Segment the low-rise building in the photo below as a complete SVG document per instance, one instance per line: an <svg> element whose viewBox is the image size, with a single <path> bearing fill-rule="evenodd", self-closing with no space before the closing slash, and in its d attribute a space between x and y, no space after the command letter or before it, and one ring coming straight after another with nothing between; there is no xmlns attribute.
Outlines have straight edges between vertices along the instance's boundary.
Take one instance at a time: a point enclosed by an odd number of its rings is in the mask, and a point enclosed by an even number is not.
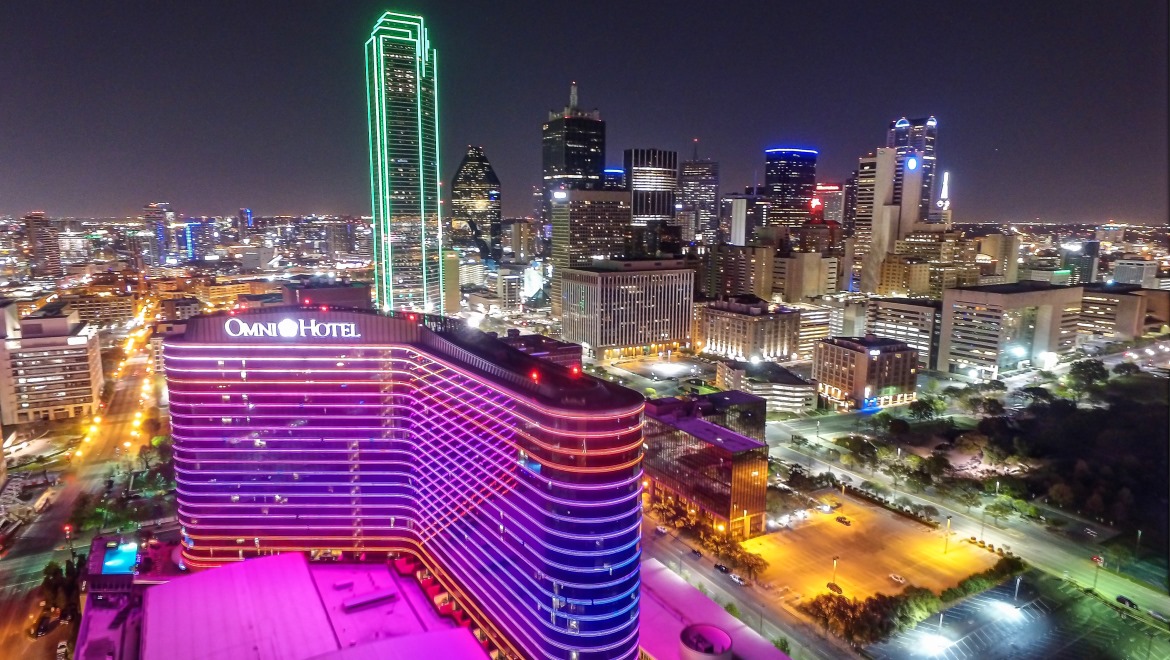
<svg viewBox="0 0 1170 660"><path fill-rule="evenodd" d="M841 408L868 409L908 403L916 399L916 383L919 359L916 351L901 341L868 335L864 337L837 337L824 340L817 344L814 357L812 375L817 384L818 392L826 402Z"/></svg>
<svg viewBox="0 0 1170 660"><path fill-rule="evenodd" d="M84 322L99 326L108 326L125 324L132 320L138 312L138 299L133 294L119 294L108 292L66 295L61 296L58 301L67 303L73 311L77 313L80 320Z"/></svg>
<svg viewBox="0 0 1170 660"><path fill-rule="evenodd" d="M527 354L565 367L580 369L582 362L582 347L578 344L561 341L545 336L537 334L522 335L518 329L509 329L504 337L499 338L502 342Z"/></svg>
<svg viewBox="0 0 1170 660"><path fill-rule="evenodd" d="M747 294L728 299L711 301L696 305L697 319L695 334L695 345L700 352L736 359L754 358L783 361L795 359L798 348L800 321L800 312L769 303L753 295Z"/></svg>
<svg viewBox="0 0 1170 660"><path fill-rule="evenodd" d="M185 297L170 298L162 300L161 306L162 312L162 320L169 321L177 321L184 320L201 313L204 308L204 304L197 298L183 296Z"/></svg>
<svg viewBox="0 0 1170 660"><path fill-rule="evenodd" d="M763 533L765 526L766 493L768 469L766 443L704 419L696 402L685 399L661 399L647 402L644 432L644 465L651 501L674 501L689 509L714 532L725 533L731 538L744 539Z"/></svg>
<svg viewBox="0 0 1170 660"><path fill-rule="evenodd" d="M723 361L716 366L716 386L722 389L742 391L763 398L767 403L767 409L774 412L807 413L817 409L817 392L816 385L801 378L776 363L768 362Z"/></svg>
<svg viewBox="0 0 1170 660"><path fill-rule="evenodd" d="M82 321L66 302L58 301L51 303L22 319L18 318L17 305L9 301L0 302L0 331L3 335L0 345L0 424L4 425L91 416L99 410L101 390L104 384L97 327Z"/></svg>

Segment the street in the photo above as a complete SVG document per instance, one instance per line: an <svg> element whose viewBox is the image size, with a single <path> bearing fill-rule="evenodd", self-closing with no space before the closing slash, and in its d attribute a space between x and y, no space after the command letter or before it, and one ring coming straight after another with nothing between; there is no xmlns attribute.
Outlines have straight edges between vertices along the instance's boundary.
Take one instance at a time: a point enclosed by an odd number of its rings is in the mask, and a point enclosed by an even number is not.
<svg viewBox="0 0 1170 660"><path fill-rule="evenodd" d="M139 397L149 361L143 357L134 357L127 361L120 375L109 374L106 378L116 383L114 394L90 440L78 446L81 455L73 457L73 465L62 473L54 504L30 524L23 528L0 562L0 646L9 658L52 658L58 641L66 639L71 631L70 625L59 626L43 638L33 639L27 634L39 612L37 591L42 578L41 571L47 562L55 560L63 565L70 556L63 529L81 492L103 492L106 478L119 460L125 460L127 450L122 444L131 439L134 415L140 408ZM85 551L93 534L85 533L74 539L73 544L79 553Z"/></svg>

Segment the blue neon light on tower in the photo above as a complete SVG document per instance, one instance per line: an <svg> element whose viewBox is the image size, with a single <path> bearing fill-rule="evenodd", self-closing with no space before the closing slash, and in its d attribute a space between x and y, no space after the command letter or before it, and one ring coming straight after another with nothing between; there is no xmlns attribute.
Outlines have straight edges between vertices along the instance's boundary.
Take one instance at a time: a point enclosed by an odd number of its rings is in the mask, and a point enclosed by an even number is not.
<svg viewBox="0 0 1170 660"><path fill-rule="evenodd" d="M802 148L780 147L765 149L765 186L771 201L768 220L787 227L799 227L809 219L810 202L815 195L816 181L816 167L818 152L812 149Z"/></svg>

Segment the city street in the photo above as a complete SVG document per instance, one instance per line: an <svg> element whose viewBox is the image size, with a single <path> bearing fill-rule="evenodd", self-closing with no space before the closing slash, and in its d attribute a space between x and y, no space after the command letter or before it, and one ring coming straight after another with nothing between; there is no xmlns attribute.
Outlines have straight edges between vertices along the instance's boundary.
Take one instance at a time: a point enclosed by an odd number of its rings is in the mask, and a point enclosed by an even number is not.
<svg viewBox="0 0 1170 660"><path fill-rule="evenodd" d="M0 560L0 646L10 658L52 658L57 642L67 637L71 626L60 626L41 639L32 639L28 633L39 611L37 590L42 579L41 571L47 562L54 559L63 565L70 556L63 529L72 511L75 500L81 492L101 493L111 469L126 456L125 442L131 439L134 415L140 408L139 397L149 361L142 356L129 359L120 375L108 374L107 379L115 382L115 391L97 429L78 448L81 455L74 457L72 466L61 475L59 491L52 506L18 533L18 537ZM80 553L87 548L92 533L86 533L72 542Z"/></svg>

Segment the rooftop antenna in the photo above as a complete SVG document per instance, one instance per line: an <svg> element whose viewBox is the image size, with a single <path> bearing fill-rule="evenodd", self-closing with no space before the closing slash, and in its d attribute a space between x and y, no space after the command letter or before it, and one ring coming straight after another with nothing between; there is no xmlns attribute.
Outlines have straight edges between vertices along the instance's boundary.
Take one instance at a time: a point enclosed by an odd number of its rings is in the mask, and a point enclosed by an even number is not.
<svg viewBox="0 0 1170 660"><path fill-rule="evenodd" d="M569 104L569 107L575 109L578 104L578 94L577 85L576 81L572 81L571 84Z"/></svg>
<svg viewBox="0 0 1170 660"><path fill-rule="evenodd" d="M696 161L698 160L698 148L699 138L695 137L697 138L693 138L693 160Z"/></svg>

